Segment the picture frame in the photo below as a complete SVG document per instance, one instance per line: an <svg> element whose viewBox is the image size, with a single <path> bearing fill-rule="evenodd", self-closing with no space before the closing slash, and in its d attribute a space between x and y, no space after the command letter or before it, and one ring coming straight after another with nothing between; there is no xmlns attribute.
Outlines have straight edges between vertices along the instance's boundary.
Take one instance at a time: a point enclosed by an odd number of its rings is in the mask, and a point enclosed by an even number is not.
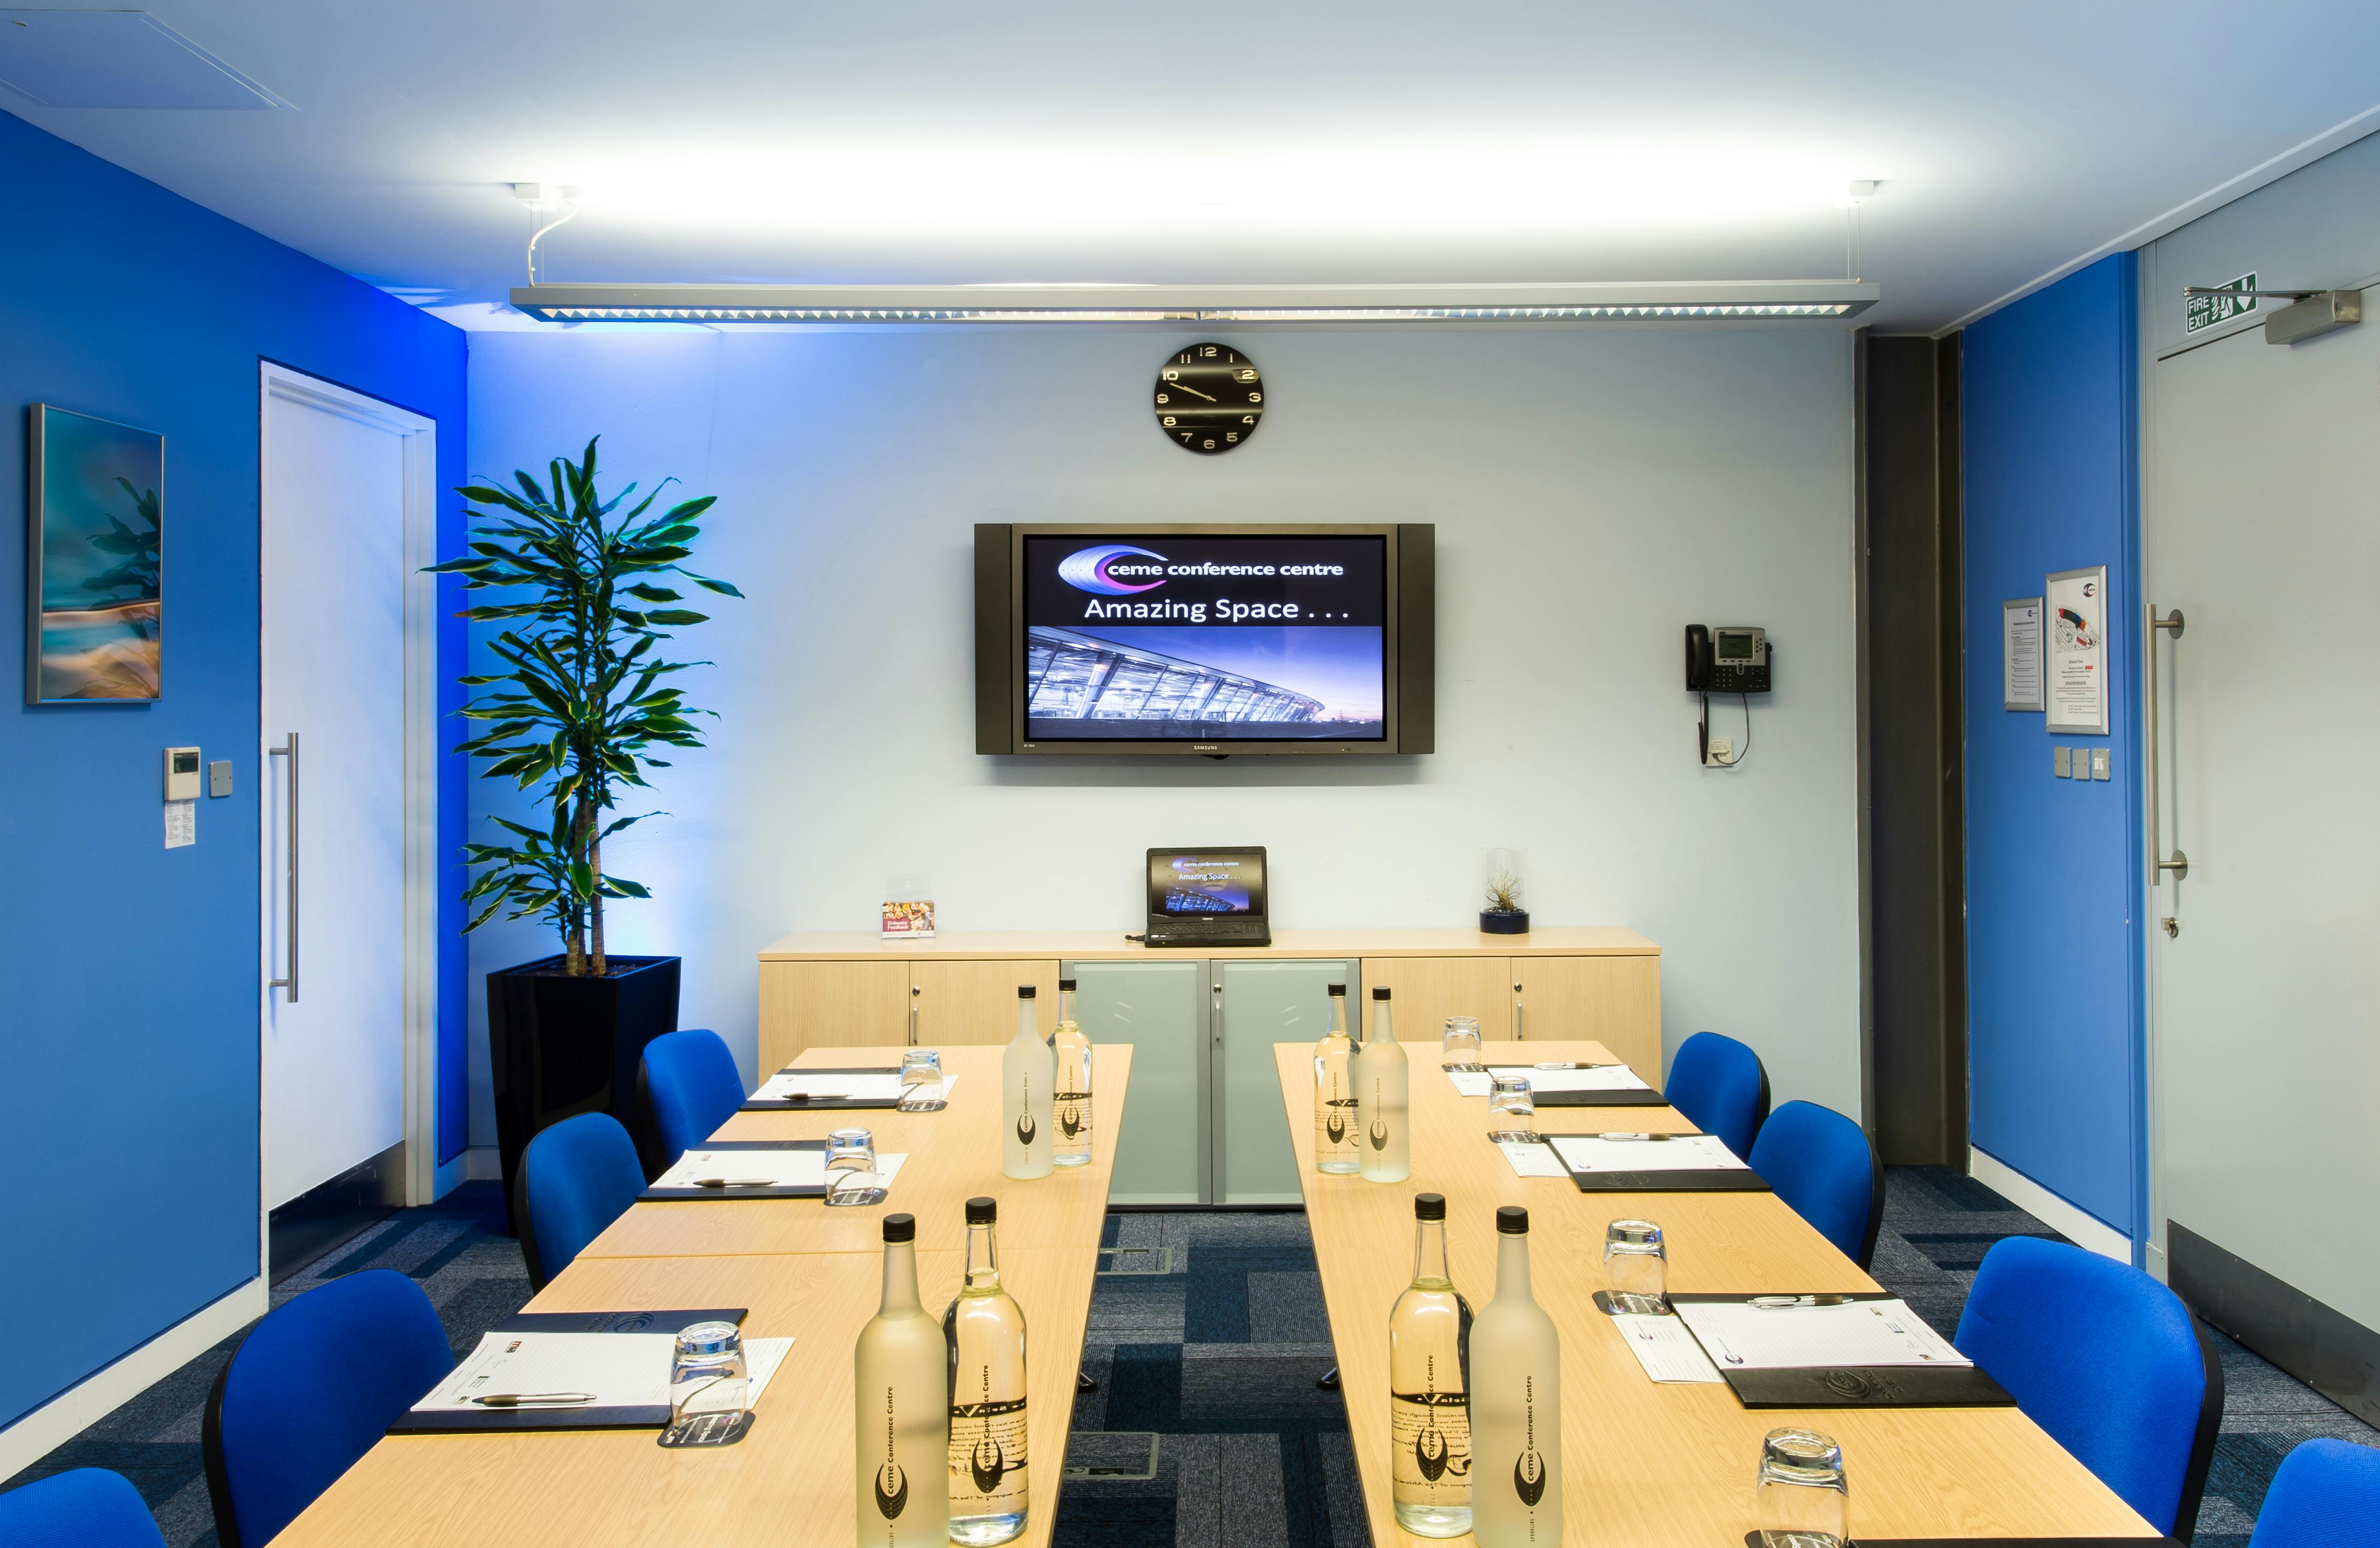
<svg viewBox="0 0 2380 1548"><path fill-rule="evenodd" d="M2047 732L2103 736L2109 734L2109 689L2107 671L2107 630L2110 620L2105 565L2048 574L2046 581L2043 617L2042 661Z"/></svg>
<svg viewBox="0 0 2380 1548"><path fill-rule="evenodd" d="M163 698L164 435L45 403L29 405L26 585L26 702L30 705L102 702L154 702Z"/></svg>

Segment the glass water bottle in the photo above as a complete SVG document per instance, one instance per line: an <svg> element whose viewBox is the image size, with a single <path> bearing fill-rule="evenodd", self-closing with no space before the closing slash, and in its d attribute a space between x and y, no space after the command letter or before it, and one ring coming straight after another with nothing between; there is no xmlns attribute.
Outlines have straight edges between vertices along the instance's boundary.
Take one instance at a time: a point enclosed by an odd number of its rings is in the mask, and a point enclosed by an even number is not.
<svg viewBox="0 0 2380 1548"><path fill-rule="evenodd" d="M948 1541L976 1548L1005 1542L1023 1534L1028 1501L1026 1323L1021 1309L1001 1286L994 1238L996 1201L979 1196L965 1202L967 1236L964 1286L945 1314L942 1324L948 1362Z"/></svg>
<svg viewBox="0 0 2380 1548"><path fill-rule="evenodd" d="M1444 1196L1423 1192L1415 1198L1415 1236L1414 1278L1390 1312L1390 1371L1392 1499L1398 1525L1410 1533L1433 1538L1458 1536L1472 1530L1472 1454L1466 1377L1462 1359L1472 1312L1449 1279Z"/></svg>
<svg viewBox="0 0 2380 1548"><path fill-rule="evenodd" d="M854 1354L857 1548L941 1548L949 1537L948 1471L949 1429L948 1354L942 1331L921 1306L917 1273L914 1216L892 1213L882 1219L883 1261L880 1310L860 1330Z"/></svg>
<svg viewBox="0 0 2380 1548"><path fill-rule="evenodd" d="M1092 1152L1092 1047L1075 1018L1076 981L1069 978L1059 980L1058 1020L1051 1042L1055 1068L1052 1164L1062 1168L1088 1164Z"/></svg>
<svg viewBox="0 0 2380 1548"><path fill-rule="evenodd" d="M1468 1341L1473 1452L1475 1459L1472 1527L1479 1548L1551 1548L1561 1542L1562 1525L1559 1337L1552 1319L1534 1299L1530 1281L1527 1210L1507 1205L1497 1210L1498 1274L1496 1295L1475 1317Z"/></svg>
<svg viewBox="0 0 2380 1548"><path fill-rule="evenodd" d="M1039 1033L1035 1002L1036 987L1028 983L1018 987L1017 1031L1002 1054L1002 1170L1008 1178L1027 1179L1049 1176L1052 1169L1052 1124L1055 1056Z"/></svg>
<svg viewBox="0 0 2380 1548"><path fill-rule="evenodd" d="M1315 1057L1315 1150L1318 1172L1345 1176L1358 1171L1358 1139L1354 1122L1354 1102L1352 1070L1353 1043L1349 1034L1344 983L1329 985L1330 1028L1317 1044Z"/></svg>
<svg viewBox="0 0 2380 1548"><path fill-rule="evenodd" d="M1371 990L1373 1017L1369 1032L1352 1060L1360 1140L1359 1173L1366 1181L1401 1182L1409 1176L1410 1126L1407 1056L1393 1036L1390 989L1383 985Z"/></svg>

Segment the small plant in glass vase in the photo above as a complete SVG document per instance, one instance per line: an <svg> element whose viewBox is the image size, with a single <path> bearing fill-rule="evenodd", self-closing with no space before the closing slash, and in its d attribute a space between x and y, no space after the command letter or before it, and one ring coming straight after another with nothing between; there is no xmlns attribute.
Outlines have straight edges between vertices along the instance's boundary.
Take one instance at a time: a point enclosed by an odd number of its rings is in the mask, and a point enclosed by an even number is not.
<svg viewBox="0 0 2380 1548"><path fill-rule="evenodd" d="M1484 900L1479 918L1483 933L1516 934L1528 932L1530 914L1524 906L1523 854L1515 848L1493 848L1487 851L1484 868Z"/></svg>

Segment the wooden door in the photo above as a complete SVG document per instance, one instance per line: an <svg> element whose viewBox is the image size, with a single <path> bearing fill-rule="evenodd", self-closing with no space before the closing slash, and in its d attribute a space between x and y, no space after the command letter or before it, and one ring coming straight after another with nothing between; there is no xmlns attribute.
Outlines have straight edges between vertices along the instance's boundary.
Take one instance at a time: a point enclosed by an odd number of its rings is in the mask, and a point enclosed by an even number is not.
<svg viewBox="0 0 2380 1548"><path fill-rule="evenodd" d="M915 1014L913 1041L919 1046L1005 1044L1015 1035L1017 990L1020 984L1032 983L1037 987L1037 1018L1043 1036L1055 1030L1058 963L1049 960L914 961L909 965L910 996Z"/></svg>
<svg viewBox="0 0 2380 1548"><path fill-rule="evenodd" d="M758 1073L763 1080L810 1046L905 1046L909 1041L909 966L903 961L766 961L760 965Z"/></svg>
<svg viewBox="0 0 2380 1548"><path fill-rule="evenodd" d="M1510 959L1513 982L1518 987L1516 1032L1532 1041L1588 1040L1601 1042L1645 1080L1658 1086L1663 1074L1658 957L1645 956L1520 957Z"/></svg>
<svg viewBox="0 0 2380 1548"><path fill-rule="evenodd" d="M1441 1034L1446 1018L1459 1015L1477 1018L1485 1040L1504 1040L1512 1037L1513 984L1511 960L1500 957L1382 957L1363 959L1363 984L1366 991L1361 1006L1350 1006L1351 1017L1361 1016L1361 1023L1351 1028L1361 1041L1370 1024L1370 989L1385 986L1391 990L1394 1022L1400 1042L1435 1042Z"/></svg>

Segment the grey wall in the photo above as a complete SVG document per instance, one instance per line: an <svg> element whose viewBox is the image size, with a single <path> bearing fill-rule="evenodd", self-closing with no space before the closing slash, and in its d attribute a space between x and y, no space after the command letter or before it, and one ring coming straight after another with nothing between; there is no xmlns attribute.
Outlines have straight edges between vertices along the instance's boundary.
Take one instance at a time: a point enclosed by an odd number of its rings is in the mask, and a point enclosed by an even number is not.
<svg viewBox="0 0 2380 1548"><path fill-rule="evenodd" d="M1225 339L1258 360L1271 400L1258 436L1223 458L1193 457L1160 436L1148 406L1156 367L1192 335L1113 331L780 332L581 330L474 335L472 468L497 476L603 435L612 470L720 495L700 563L745 588L693 641L720 665L687 680L718 720L710 750L684 757L653 802L672 812L607 849L606 860L658 895L615 914L613 948L686 954L685 1024L717 1027L749 1066L755 1039L755 951L785 931L870 929L889 874L925 872L947 929L1138 928L1140 851L1152 844L1233 842L1271 847L1278 922L1290 927L1463 925L1486 846L1524 847L1539 921L1628 925L1662 944L1667 1041L1709 1026L1748 1038L1768 1060L1778 1092L1859 1112L1851 335L1776 330L1267 334ZM990 760L971 752L971 534L975 521L1427 520L1439 528L1438 753L1325 764L1295 760ZM1779 689L1755 706L1752 755L1731 774L1700 769L1679 640L1686 621L1763 623L1777 644ZM518 925L475 937L477 971L552 949ZM481 1035L474 1142L492 1142ZM1742 737L1732 702L1715 729ZM503 796L479 781L480 812Z"/></svg>

